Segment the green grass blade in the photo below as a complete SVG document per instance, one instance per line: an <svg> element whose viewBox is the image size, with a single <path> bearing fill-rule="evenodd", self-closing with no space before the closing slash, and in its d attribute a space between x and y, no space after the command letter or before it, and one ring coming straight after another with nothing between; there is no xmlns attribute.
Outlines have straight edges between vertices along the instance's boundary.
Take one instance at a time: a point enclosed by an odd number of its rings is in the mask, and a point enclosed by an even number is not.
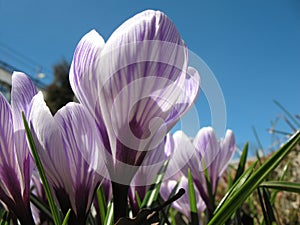
<svg viewBox="0 0 300 225"><path fill-rule="evenodd" d="M265 188L257 188L257 191L259 199L261 205L262 213L263 211L264 221L263 220L261 224L272 225L273 222L277 223L276 222L275 215L273 209L272 204L271 206L269 194Z"/></svg>
<svg viewBox="0 0 300 225"><path fill-rule="evenodd" d="M176 218L175 217L176 213L174 212L173 208L170 208L170 212L169 210L170 213L171 225L176 225Z"/></svg>
<svg viewBox="0 0 300 225"><path fill-rule="evenodd" d="M141 204L142 204L140 197L137 191L136 190L135 195L139 209L141 208Z"/></svg>
<svg viewBox="0 0 300 225"><path fill-rule="evenodd" d="M9 225L9 221L3 220L2 220L0 224L1 225Z"/></svg>
<svg viewBox="0 0 300 225"><path fill-rule="evenodd" d="M265 181L267 182L263 182L260 186L262 187L269 188L281 191L284 191L298 193L300 194L300 183L291 182L283 181Z"/></svg>
<svg viewBox="0 0 300 225"><path fill-rule="evenodd" d="M150 187L145 196L141 204L141 207L139 208L149 207L153 204L152 203L156 201L159 195L159 191L167 168L168 164L169 161L167 160L162 167L159 172L154 179L153 183Z"/></svg>
<svg viewBox="0 0 300 225"><path fill-rule="evenodd" d="M270 225L270 223L267 213L263 199L260 189L258 187L257 191L258 195L261 208L263 215L264 220L263 220L261 224L262 224Z"/></svg>
<svg viewBox="0 0 300 225"><path fill-rule="evenodd" d="M106 216L107 210L107 205L105 199L103 190L101 186L97 189L96 193L97 197L97 199L98 203L100 212L101 224L104 224Z"/></svg>
<svg viewBox="0 0 300 225"><path fill-rule="evenodd" d="M113 225L114 216L113 211L113 202L110 202L108 206L107 213L105 218L104 225Z"/></svg>
<svg viewBox="0 0 300 225"><path fill-rule="evenodd" d="M191 221L191 225L198 225L199 223L198 212L197 207L197 203L195 193L193 181L192 175L190 169L188 169L188 189L190 204Z"/></svg>
<svg viewBox="0 0 300 225"><path fill-rule="evenodd" d="M248 142L247 142L244 147L243 150L238 166L235 177L234 182L235 183L243 173L245 169L245 166L247 161L248 149L249 145Z"/></svg>
<svg viewBox="0 0 300 225"><path fill-rule="evenodd" d="M62 223L62 225L67 225L68 221L71 211L71 209L69 209Z"/></svg>
<svg viewBox="0 0 300 225"><path fill-rule="evenodd" d="M252 174L257 163L255 161L239 178L228 191L222 199L216 209L214 213L215 214L217 213L219 209L223 207L223 206L233 194L234 193L241 187L250 176Z"/></svg>
<svg viewBox="0 0 300 225"><path fill-rule="evenodd" d="M263 194L264 203L266 208L266 213L267 211L268 218L271 223L270 223L271 225L274 221L276 223L275 213L274 212L273 207L270 201L270 194L266 188L262 188Z"/></svg>
<svg viewBox="0 0 300 225"><path fill-rule="evenodd" d="M59 212L54 202L54 201L50 187L47 179L40 159L35 145L34 140L31 133L29 126L25 117L24 112L22 112L23 123L24 123L25 128L27 137L32 153L34 159L42 181L49 204L50 209L52 214L53 220L55 225L60 225L61 223L60 217L59 216Z"/></svg>
<svg viewBox="0 0 300 225"><path fill-rule="evenodd" d="M1 216L0 225L4 225L9 224L10 217L9 219L8 212L4 210L3 209L3 213L1 213Z"/></svg>
<svg viewBox="0 0 300 225"><path fill-rule="evenodd" d="M213 217L209 222L208 225L216 225L223 224L247 198L265 179L268 174L275 169L278 165L300 140L300 132L298 131L292 136L286 144L285 144L278 150L257 169L245 182L242 186L233 193L231 197L226 200Z"/></svg>

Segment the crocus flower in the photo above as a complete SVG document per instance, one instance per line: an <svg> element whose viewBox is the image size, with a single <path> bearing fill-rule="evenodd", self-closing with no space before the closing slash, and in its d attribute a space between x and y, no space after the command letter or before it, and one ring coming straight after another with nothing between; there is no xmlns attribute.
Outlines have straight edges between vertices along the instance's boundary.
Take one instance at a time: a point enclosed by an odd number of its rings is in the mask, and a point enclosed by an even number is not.
<svg viewBox="0 0 300 225"><path fill-rule="evenodd" d="M187 49L175 26L166 15L158 11L147 10L136 15L125 22L112 34L106 43L100 35L94 30L85 35L79 43L75 51L70 71L70 80L71 86L78 100L87 107L95 119L104 141L104 145L107 151L106 162L113 185L114 201L118 202L118 209L115 208L115 219L119 218L119 211L125 212L122 206L127 204L127 198L128 186L138 168L142 163L148 151L155 149L163 140L167 133L190 107L198 94L199 86L199 75L195 69L187 67L188 62Z"/></svg>
<svg viewBox="0 0 300 225"><path fill-rule="evenodd" d="M53 117L49 109L44 102L42 93L38 93L33 99L32 104L32 108L29 119L31 128L38 152L47 177L64 214L71 208L72 210L69 221L70 224L85 224L85 220L91 204L96 189L103 178L96 172L97 168L100 172L104 165L98 158L101 158L99 150L103 149L101 140L99 138L94 120L83 106L77 103L69 103L58 111ZM97 161L92 160L97 159Z"/></svg>
<svg viewBox="0 0 300 225"><path fill-rule="evenodd" d="M34 224L30 208L30 201L29 197L30 193L30 182L33 166L33 161L29 153L24 126L22 120L22 110L27 118L27 116L31 106L30 105L32 98L37 92L35 86L25 74L18 72L14 72L12 78L11 107L1 93L0 95L0 158L0 199L16 216L22 224Z"/></svg>
<svg viewBox="0 0 300 225"><path fill-rule="evenodd" d="M224 171L227 167L235 151L235 141L233 133L231 130L227 130L225 137L226 138L218 140L212 127L205 127L200 129L193 141L182 132L177 132L173 135L175 148L173 157L170 161L170 166L173 166L172 170L174 171L174 168L178 169L181 164L181 169L187 176L187 168L190 167L194 183L207 206L209 213L213 213L214 207L213 203L211 202L205 175L205 170L207 170L209 176L212 198L216 197L215 196L218 182ZM182 161L188 162L184 167L183 165Z"/></svg>

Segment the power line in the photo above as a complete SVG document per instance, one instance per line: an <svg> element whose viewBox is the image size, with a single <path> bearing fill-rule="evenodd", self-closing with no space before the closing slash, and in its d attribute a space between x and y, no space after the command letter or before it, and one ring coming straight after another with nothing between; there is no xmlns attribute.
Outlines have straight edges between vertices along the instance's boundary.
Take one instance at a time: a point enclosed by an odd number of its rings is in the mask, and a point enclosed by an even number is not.
<svg viewBox="0 0 300 225"><path fill-rule="evenodd" d="M36 73L44 71L50 74L52 74L52 70L48 68L42 66L40 63L33 59L16 50L4 43L0 41L0 47L9 55L16 60L30 68L33 71L38 72Z"/></svg>

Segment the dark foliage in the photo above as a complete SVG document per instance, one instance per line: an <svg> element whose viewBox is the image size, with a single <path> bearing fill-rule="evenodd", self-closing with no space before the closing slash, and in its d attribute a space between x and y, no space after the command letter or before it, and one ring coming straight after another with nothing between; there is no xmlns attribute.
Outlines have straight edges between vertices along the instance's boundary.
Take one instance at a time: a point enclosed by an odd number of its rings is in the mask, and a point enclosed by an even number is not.
<svg viewBox="0 0 300 225"><path fill-rule="evenodd" d="M66 60L62 60L61 62L53 66L54 72L54 79L53 83L46 87L45 92L46 90L46 96L45 100L51 111L53 115L54 114L62 107L68 103L74 100L74 94L71 88L69 81L69 73L70 65Z"/></svg>

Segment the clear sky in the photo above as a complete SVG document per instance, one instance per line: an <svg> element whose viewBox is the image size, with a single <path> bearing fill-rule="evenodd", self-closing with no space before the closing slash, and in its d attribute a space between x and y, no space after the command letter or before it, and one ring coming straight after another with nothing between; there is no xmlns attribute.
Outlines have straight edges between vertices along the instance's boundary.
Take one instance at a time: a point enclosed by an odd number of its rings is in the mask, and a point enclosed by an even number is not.
<svg viewBox="0 0 300 225"><path fill-rule="evenodd" d="M47 75L43 81L47 83L51 82L53 64L57 63L64 58L70 62L75 48L81 37L91 29L95 29L107 40L111 33L123 22L135 14L146 9L156 9L165 12L175 24L190 50L200 56L214 73L222 89L226 103L227 113L227 127L235 132L237 142L241 147L248 139L253 148L257 145L251 127L255 127L265 147L271 143L271 137L266 130L281 111L273 102L275 98L294 114L300 113L299 87L300 83L300 0L279 1L275 0L221 1L183 1L151 0L110 1L90 0L84 1L72 0L64 1L53 0L49 1L35 0L18 1L14 0L0 0L0 59L16 67L34 77L39 69ZM210 124L209 107L202 93L196 103L202 127Z"/></svg>

